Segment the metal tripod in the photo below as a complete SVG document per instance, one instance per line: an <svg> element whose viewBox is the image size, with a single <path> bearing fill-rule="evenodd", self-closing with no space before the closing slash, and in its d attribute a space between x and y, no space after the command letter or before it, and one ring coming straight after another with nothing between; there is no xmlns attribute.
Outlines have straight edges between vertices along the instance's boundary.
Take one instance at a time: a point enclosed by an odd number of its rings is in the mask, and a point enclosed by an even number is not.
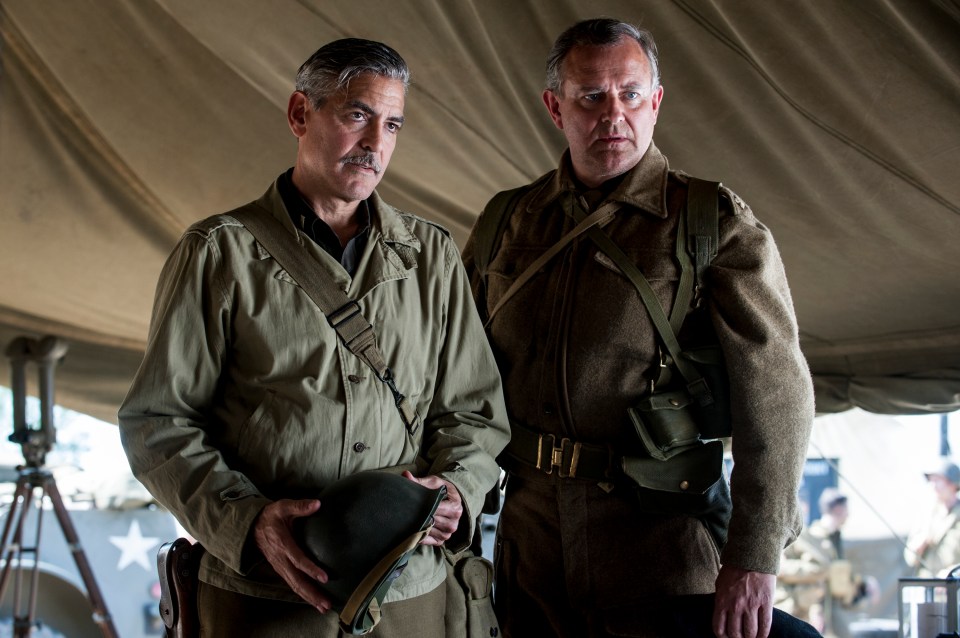
<svg viewBox="0 0 960 638"><path fill-rule="evenodd" d="M40 545L45 500L49 499L87 591L93 610L93 620L100 628L105 638L117 638L117 633L52 473L44 467L46 453L52 448L57 434L53 422L53 367L61 361L67 350L66 343L51 336L39 341L21 336L10 343L6 351L12 365L11 386L13 397L14 432L8 439L21 445L26 463L20 467L14 497L7 515L0 547L4 560L0 581L0 601L4 598L11 575L15 573L13 594L14 638L28 638L34 626L39 581ZM40 373L41 427L37 429L27 427L25 415L25 399L26 395L25 368L27 362L36 362ZM37 508L34 540L31 546L24 545L24 525L36 490L40 490ZM24 587L24 576L27 571L23 564L23 554L33 555L33 566L29 570L29 584Z"/></svg>

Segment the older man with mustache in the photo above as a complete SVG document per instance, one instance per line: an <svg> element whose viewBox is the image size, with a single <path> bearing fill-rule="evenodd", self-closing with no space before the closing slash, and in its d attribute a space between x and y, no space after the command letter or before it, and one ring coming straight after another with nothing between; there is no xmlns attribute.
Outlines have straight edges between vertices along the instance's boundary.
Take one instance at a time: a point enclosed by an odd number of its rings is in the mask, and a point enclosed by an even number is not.
<svg viewBox="0 0 960 638"><path fill-rule="evenodd" d="M288 126L299 142L295 164L255 203L199 222L186 231L161 273L145 358L119 414L123 444L136 475L207 550L200 568L199 597L201 636L339 636L338 622L322 585L337 576L310 561L294 540L297 521L325 507L314 497L336 479L367 470L388 469L429 487L445 486L447 497L434 514L434 524L386 595L375 631L379 638L441 637L445 632L445 566L440 546L457 550L469 546L485 495L500 474L495 459L509 437L500 379L476 311L456 246L443 228L387 205L375 192L401 134L409 72L403 59L389 46L365 40L345 39L321 47L301 68L287 108ZM373 326L387 371L375 370L352 351L300 285L239 220L244 215L255 215L273 222L320 277L330 278L352 301L345 307L362 314Z"/></svg>

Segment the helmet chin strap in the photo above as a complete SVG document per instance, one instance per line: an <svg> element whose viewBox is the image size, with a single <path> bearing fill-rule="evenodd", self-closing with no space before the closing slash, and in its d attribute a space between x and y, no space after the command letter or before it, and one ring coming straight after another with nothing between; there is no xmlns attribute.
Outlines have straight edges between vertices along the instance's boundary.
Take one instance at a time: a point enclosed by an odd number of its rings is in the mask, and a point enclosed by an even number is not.
<svg viewBox="0 0 960 638"><path fill-rule="evenodd" d="M362 633L367 633L377 625L381 618L380 603L388 587L384 587L398 577L406 565L404 561L388 573L384 573L406 554L413 551L416 547L429 533L433 526L432 522L427 527L409 537L381 560L377 564L361 582L347 601L339 616L342 627L347 631L360 626L364 627ZM371 600L364 613L362 607L367 599ZM363 619L357 617L365 613L367 618ZM371 592L376 592L371 598Z"/></svg>

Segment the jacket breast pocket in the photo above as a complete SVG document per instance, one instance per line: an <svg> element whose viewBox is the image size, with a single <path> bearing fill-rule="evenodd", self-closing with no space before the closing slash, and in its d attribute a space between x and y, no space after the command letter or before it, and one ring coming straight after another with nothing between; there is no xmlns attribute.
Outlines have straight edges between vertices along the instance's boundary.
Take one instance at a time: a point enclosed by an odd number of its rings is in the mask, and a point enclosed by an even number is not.
<svg viewBox="0 0 960 638"><path fill-rule="evenodd" d="M514 283L542 254L548 250L550 246L510 246L499 251L489 266L487 274L487 299L489 307L492 308Z"/></svg>
<svg viewBox="0 0 960 638"><path fill-rule="evenodd" d="M674 263L675 255L669 251L655 250L647 250L630 253L625 251L628 257L649 282L661 281L670 282L679 279L679 273ZM593 256L593 260L603 268L627 279L627 277L615 261L603 251L598 249Z"/></svg>

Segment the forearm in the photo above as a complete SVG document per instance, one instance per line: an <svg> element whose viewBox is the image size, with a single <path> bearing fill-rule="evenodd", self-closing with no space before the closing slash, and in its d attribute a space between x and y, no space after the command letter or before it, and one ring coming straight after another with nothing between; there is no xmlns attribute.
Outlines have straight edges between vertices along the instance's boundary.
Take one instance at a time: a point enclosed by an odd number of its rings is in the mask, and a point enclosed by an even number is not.
<svg viewBox="0 0 960 638"><path fill-rule="evenodd" d="M711 314L727 363L730 377L734 464L731 487L733 508L728 541L722 556L723 563L753 571L776 574L782 549L800 533L800 519L796 501L796 491L802 472L814 414L812 383L808 368L799 346L798 329L782 263L768 231L747 213L740 218L727 218L721 226L724 242L710 274Z"/></svg>
<svg viewBox="0 0 960 638"><path fill-rule="evenodd" d="M423 455L430 464L426 474L433 474L455 485L462 499L464 512L460 523L467 528L458 531L455 537L469 543L475 521L480 512L485 496L499 479L500 471L496 458L509 441L509 427L499 372L473 304L463 269L457 261L451 274L448 318L444 345L439 354L438 382L427 418L423 446Z"/></svg>

